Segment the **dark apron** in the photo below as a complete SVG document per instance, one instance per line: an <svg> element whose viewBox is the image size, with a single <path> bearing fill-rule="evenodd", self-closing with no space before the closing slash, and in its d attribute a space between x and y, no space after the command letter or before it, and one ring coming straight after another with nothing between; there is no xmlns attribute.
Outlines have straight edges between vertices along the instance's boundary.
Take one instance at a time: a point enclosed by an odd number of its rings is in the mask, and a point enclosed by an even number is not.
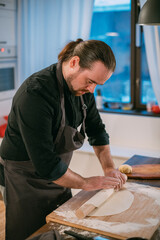
<svg viewBox="0 0 160 240"><path fill-rule="evenodd" d="M31 160L27 161L20 161L2 160L0 157L0 161L4 167L6 194L6 240L24 240L43 225L45 224L45 217L51 212L70 198L71 198L71 189L65 188L53 183L52 181L43 179L37 175L34 167ZM84 123L86 115L86 107L83 101L83 98L81 97L82 106L84 115L82 126L80 132L73 128L65 125L65 112L64 103L63 82L61 64L57 64L57 75L60 93L61 101L61 106L62 114L61 125L58 132L56 139L54 143L56 147L57 152L63 161L69 165L72 155L73 151L81 147L84 141L85 135L85 125Z"/></svg>

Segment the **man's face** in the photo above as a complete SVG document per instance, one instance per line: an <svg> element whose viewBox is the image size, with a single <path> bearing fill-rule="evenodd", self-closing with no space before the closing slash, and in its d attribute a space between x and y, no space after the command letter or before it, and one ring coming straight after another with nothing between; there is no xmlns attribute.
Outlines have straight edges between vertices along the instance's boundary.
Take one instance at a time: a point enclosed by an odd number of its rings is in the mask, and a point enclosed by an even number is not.
<svg viewBox="0 0 160 240"><path fill-rule="evenodd" d="M69 66L69 70L67 75L65 78L66 81L70 90L75 96L79 96L89 92L92 93L93 93L96 86L98 85L102 85L111 77L112 73L112 71L108 70L102 62L98 61L93 63L92 68L90 69L84 69L80 68L79 63L79 58L77 57L78 58L75 57Z"/></svg>

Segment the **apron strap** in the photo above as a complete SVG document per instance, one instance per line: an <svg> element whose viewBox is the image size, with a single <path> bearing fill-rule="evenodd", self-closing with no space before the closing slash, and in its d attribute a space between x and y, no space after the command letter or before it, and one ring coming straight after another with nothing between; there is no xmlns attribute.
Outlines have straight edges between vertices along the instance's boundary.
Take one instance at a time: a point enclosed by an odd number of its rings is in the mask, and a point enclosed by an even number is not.
<svg viewBox="0 0 160 240"><path fill-rule="evenodd" d="M4 166L5 166L5 162L0 156L0 163Z"/></svg>
<svg viewBox="0 0 160 240"><path fill-rule="evenodd" d="M62 66L61 62L58 62L57 67L56 75L58 80L58 86L60 94L61 101L61 105L62 115L61 123L57 136L55 140L55 142L59 142L61 136L64 128L65 126L65 109L64 98L63 83ZM83 116L82 129L85 136L85 127L86 111L87 107L82 96L80 96L81 104L82 104Z"/></svg>
<svg viewBox="0 0 160 240"><path fill-rule="evenodd" d="M84 102L83 96L80 96L82 107L83 113L84 119L83 117L82 127L84 135L85 135L85 126L86 112L87 107L86 104Z"/></svg>
<svg viewBox="0 0 160 240"><path fill-rule="evenodd" d="M62 115L60 127L56 138L55 141L55 142L59 142L61 136L64 128L65 126L65 110L64 105L65 107L64 100L63 84L62 71L62 66L60 62L57 65L57 69L56 74L58 81L58 86L60 94L61 101L61 105Z"/></svg>

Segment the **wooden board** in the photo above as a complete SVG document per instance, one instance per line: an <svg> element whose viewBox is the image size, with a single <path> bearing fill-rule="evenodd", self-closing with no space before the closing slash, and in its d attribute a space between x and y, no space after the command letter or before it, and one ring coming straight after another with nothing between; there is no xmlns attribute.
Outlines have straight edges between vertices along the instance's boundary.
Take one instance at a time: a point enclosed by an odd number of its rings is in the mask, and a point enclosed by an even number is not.
<svg viewBox="0 0 160 240"><path fill-rule="evenodd" d="M126 239L130 237L140 237L150 239L158 227L160 223L160 189L139 184L133 183L126 183L126 188L134 194L134 199L133 203L129 209L119 214L109 216L99 217L87 217L84 219L79 220L74 214L75 210L79 208L82 204L91 198L97 191L88 192L82 191L76 195L71 199L62 205L46 217L47 222L51 221L85 230L112 237L119 239Z"/></svg>
<svg viewBox="0 0 160 240"><path fill-rule="evenodd" d="M128 164L132 166L133 165L149 164L160 164L160 158L155 157L151 157L139 155L134 155L123 164Z"/></svg>
<svg viewBox="0 0 160 240"><path fill-rule="evenodd" d="M132 173L128 174L125 174L129 177L127 178L136 179L160 179L160 164L144 164L142 165L133 165L132 168Z"/></svg>

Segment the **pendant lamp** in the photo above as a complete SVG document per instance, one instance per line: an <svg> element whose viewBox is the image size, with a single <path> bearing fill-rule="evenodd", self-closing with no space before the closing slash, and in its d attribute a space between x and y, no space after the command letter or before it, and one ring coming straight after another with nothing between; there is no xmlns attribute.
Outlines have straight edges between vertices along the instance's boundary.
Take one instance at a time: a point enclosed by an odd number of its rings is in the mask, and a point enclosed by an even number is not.
<svg viewBox="0 0 160 240"><path fill-rule="evenodd" d="M140 12L139 17L138 23L141 25L160 25L160 0L147 0L145 4L143 6Z"/></svg>

